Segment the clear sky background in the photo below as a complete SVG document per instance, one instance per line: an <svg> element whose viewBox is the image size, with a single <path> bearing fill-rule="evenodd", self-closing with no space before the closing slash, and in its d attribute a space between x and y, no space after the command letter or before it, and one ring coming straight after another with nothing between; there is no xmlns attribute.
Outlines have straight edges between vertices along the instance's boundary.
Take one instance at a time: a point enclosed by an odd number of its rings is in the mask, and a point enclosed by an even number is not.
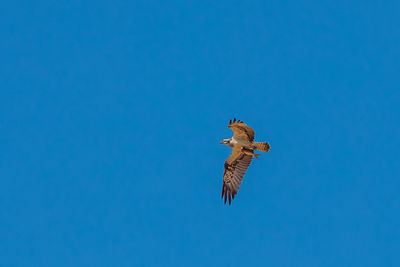
<svg viewBox="0 0 400 267"><path fill-rule="evenodd" d="M69 1L5 1L0 11L0 265L5 266L395 266L400 266L400 173L399 169L400 131L400 1L150 1ZM271 151L252 163L231 206L225 206L220 198L224 162L230 152L229 148L219 144L220 139L232 137L226 123L235 116L256 130L256 140L271 142Z"/></svg>

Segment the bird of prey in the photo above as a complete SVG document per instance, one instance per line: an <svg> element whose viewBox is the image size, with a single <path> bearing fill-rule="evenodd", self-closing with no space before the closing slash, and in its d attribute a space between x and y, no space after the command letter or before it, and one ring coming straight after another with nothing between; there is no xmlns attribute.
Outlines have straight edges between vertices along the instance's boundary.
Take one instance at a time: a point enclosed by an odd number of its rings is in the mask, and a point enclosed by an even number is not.
<svg viewBox="0 0 400 267"><path fill-rule="evenodd" d="M253 129L249 127L243 122L235 118L229 121L228 127L233 131L233 137L228 139L223 139L219 144L224 144L232 148L232 152L225 162L224 168L222 192L222 198L224 198L224 204L228 201L230 205L238 191L245 173L252 160L253 156L258 159L259 154L255 154L254 150L266 152L270 151L270 146L268 142L253 142L255 134Z"/></svg>

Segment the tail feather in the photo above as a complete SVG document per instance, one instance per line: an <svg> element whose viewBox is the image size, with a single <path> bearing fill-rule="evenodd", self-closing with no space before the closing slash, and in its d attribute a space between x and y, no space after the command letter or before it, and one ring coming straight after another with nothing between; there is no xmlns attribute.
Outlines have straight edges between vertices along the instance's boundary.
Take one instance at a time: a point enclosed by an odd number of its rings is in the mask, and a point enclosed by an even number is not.
<svg viewBox="0 0 400 267"><path fill-rule="evenodd" d="M253 144L255 145L257 150L265 152L268 152L270 150L270 146L268 142L254 142Z"/></svg>

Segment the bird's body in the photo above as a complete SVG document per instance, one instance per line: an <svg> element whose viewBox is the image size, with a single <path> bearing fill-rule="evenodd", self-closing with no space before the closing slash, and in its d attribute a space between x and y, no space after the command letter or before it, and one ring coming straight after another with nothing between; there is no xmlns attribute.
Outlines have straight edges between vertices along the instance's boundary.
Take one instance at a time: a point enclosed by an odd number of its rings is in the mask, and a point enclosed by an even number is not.
<svg viewBox="0 0 400 267"><path fill-rule="evenodd" d="M230 140L230 144L233 146L239 144L239 142L235 139L232 137Z"/></svg>
<svg viewBox="0 0 400 267"><path fill-rule="evenodd" d="M264 152L268 152L270 148L268 142L254 142L254 130L249 127L244 123L239 120L234 119L234 120L230 122L228 126L234 133L232 138L222 140L221 143L226 145L232 148L232 153L225 162L223 178L222 197L225 203L228 201L230 205L232 200L235 196L240 186L244 174L251 162L253 156L257 158L260 154L254 153L254 150L259 150Z"/></svg>

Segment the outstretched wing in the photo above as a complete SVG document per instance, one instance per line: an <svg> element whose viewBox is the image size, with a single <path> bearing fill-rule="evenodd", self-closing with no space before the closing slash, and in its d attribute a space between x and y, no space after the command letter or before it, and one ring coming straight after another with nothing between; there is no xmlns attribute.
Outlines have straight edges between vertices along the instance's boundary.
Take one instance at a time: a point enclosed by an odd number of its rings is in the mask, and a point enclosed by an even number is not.
<svg viewBox="0 0 400 267"><path fill-rule="evenodd" d="M245 154L241 152L241 148L239 146L235 146L233 149L231 154L225 162L223 178L222 195L221 197L224 198L225 205L228 199L230 205L232 198L233 200L238 191L242 181L244 175L252 160L252 156Z"/></svg>
<svg viewBox="0 0 400 267"><path fill-rule="evenodd" d="M233 121L231 119L228 126L234 133L233 138L239 141L250 143L253 142L255 134L253 129L249 127L243 122L239 120L236 121L236 118L234 118Z"/></svg>

